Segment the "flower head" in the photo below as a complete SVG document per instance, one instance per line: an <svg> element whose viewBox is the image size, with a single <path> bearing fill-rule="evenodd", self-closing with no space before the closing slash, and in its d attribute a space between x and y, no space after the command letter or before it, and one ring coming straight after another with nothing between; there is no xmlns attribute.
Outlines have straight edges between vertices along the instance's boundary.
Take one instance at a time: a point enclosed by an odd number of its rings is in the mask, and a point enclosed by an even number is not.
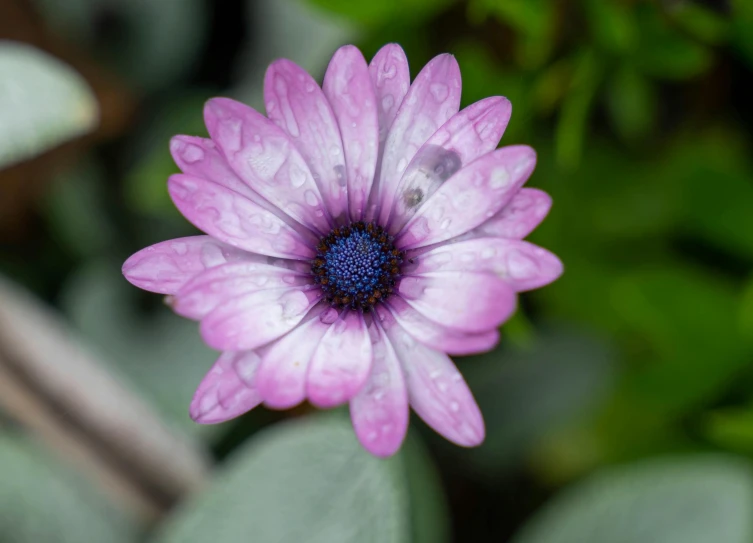
<svg viewBox="0 0 753 543"><path fill-rule="evenodd" d="M262 403L274 408L289 408L305 400L323 408L349 403L356 434L367 451L385 457L397 451L407 431L410 405L434 430L461 446L474 446L484 441L484 423L472 394L448 355L465 355L491 349L499 339L498 327L515 311L517 293L547 284L562 274L561 262L550 253L523 240L545 217L552 201L544 192L522 187L534 169L536 156L527 145L496 148L509 119L512 107L504 97L489 97L459 111L461 86L459 66L452 55L437 55L410 84L407 57L398 45L383 46L369 65L353 45L339 49L330 62L321 88L302 68L287 60L276 60L267 71L264 88L267 116L231 99L209 100L203 113L211 139L176 135L169 148L182 173L169 177L168 192L185 217L208 235L166 241L140 251L127 260L122 269L131 284L167 295L176 313L199 321L203 340L222 354L200 384L189 411L198 423L217 423L236 417Z"/></svg>

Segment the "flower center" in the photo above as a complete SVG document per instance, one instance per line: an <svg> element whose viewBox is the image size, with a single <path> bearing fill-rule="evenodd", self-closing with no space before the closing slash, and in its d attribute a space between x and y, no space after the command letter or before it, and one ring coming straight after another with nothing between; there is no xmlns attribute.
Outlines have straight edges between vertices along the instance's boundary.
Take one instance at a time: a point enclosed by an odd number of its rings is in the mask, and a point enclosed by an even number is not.
<svg viewBox="0 0 753 543"><path fill-rule="evenodd" d="M372 223L356 222L349 226L336 228L328 235L322 238L317 248L317 254L312 263L312 272L315 280L321 287L326 299L335 307L368 310L372 308L377 302L385 300L393 293L400 271L403 255L393 244L394 238L386 233L381 227Z"/></svg>

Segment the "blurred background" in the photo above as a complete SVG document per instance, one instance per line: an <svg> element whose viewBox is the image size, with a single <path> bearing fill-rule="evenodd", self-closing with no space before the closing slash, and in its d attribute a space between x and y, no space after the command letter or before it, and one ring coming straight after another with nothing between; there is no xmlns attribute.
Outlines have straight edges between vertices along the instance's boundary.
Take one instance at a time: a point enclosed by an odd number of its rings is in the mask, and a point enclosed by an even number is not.
<svg viewBox="0 0 753 543"><path fill-rule="evenodd" d="M741 543L753 541L753 100L753 2L745 0L231 0L0 0L0 542L288 542ZM214 428L195 425L186 412L195 387L216 356L200 342L196 325L172 315L159 298L127 285L119 270L125 258L145 245L195 232L167 198L166 178L177 170L167 150L171 135L205 135L201 106L209 96L228 95L260 109L264 69L273 58L289 57L321 79L332 52L343 43L356 43L369 59L386 41L405 48L414 74L434 55L448 50L458 57L463 77L463 106L489 95L505 95L513 102L513 116L502 144L527 143L537 148L539 164L529 184L551 193L554 210L530 239L556 252L567 272L555 284L523 296L519 313L503 328L503 342L493 353L457 360L484 413L489 437L479 449L462 450L434 435L415 418L404 450L385 462L360 450L343 411L317 413L305 406L290 412L257 411Z"/></svg>

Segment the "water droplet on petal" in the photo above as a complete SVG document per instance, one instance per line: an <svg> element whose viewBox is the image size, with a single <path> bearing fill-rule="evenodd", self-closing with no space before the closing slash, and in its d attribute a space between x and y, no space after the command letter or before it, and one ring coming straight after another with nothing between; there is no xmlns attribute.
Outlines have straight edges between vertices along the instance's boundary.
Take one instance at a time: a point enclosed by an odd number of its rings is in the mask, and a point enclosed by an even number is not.
<svg viewBox="0 0 753 543"><path fill-rule="evenodd" d="M318 205L319 204L319 200L316 195L312 190L307 190L304 195L304 198L307 204L313 207Z"/></svg>
<svg viewBox="0 0 753 543"><path fill-rule="evenodd" d="M447 85L442 83L434 83L430 85L430 92L437 102L442 102L447 99L449 93L449 89Z"/></svg>
<svg viewBox="0 0 753 543"><path fill-rule="evenodd" d="M324 324L330 324L334 323L337 319L339 315L338 311L335 308L331 307L326 310L320 315L320 321Z"/></svg>

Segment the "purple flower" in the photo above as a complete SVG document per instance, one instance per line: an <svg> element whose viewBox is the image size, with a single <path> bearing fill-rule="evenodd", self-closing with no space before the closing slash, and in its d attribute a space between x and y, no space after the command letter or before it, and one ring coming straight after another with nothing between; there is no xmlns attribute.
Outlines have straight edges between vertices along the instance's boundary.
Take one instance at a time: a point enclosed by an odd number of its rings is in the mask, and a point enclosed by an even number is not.
<svg viewBox="0 0 753 543"><path fill-rule="evenodd" d="M484 441L484 422L472 394L449 356L489 351L499 340L498 328L515 311L517 293L549 284L563 272L558 258L523 240L547 215L552 200L543 191L522 187L534 169L536 157L531 147L517 145L496 149L512 111L508 99L490 96L459 111L461 79L457 60L445 53L428 62L411 85L407 59L398 44L384 46L368 65L356 47L342 46L330 61L321 89L311 76L289 60L277 60L268 69L264 84L267 117L231 99L215 98L206 103L204 117L211 139L176 135L170 149L182 173L171 176L167 186L174 203L187 219L208 235L165 241L134 254L122 267L127 280L141 288L166 295L176 313L199 321L204 342L223 353L198 387L189 411L198 423L217 423L239 416L262 403L273 408L290 408L305 400L324 409L348 402L356 435L367 451L385 457L397 451L407 431L410 405L425 422L451 442L472 447Z"/></svg>

